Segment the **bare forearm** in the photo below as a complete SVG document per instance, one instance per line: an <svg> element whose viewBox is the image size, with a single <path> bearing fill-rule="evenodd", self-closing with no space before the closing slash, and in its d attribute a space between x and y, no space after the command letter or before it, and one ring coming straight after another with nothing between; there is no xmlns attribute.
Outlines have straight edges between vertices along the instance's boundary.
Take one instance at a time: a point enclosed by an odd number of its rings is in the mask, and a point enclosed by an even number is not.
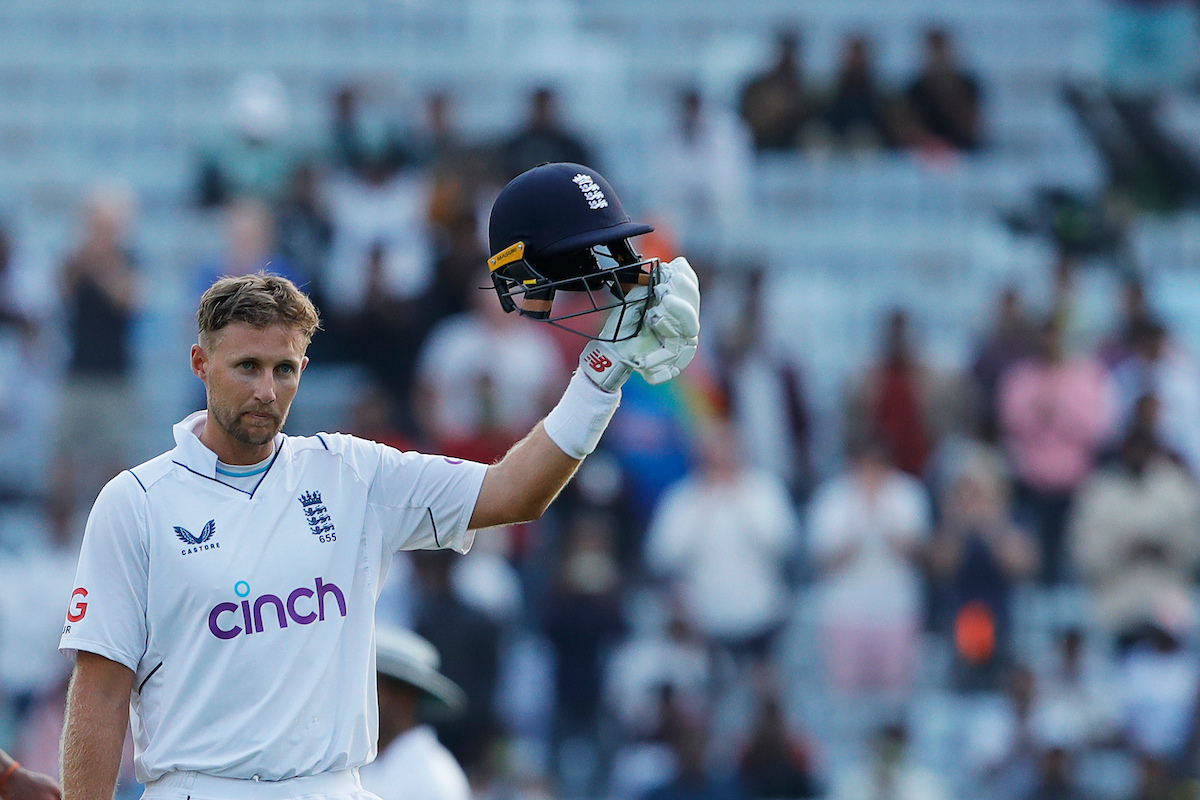
<svg viewBox="0 0 1200 800"><path fill-rule="evenodd" d="M574 474L581 462L565 453L549 438L540 422L527 436L511 448L501 461L489 467L470 525L474 529L537 519L542 514Z"/></svg>
<svg viewBox="0 0 1200 800"><path fill-rule="evenodd" d="M122 685L94 681L77 669L69 690L63 735L61 772L64 800L111 800L117 783L125 734L128 724L128 688L121 694Z"/></svg>

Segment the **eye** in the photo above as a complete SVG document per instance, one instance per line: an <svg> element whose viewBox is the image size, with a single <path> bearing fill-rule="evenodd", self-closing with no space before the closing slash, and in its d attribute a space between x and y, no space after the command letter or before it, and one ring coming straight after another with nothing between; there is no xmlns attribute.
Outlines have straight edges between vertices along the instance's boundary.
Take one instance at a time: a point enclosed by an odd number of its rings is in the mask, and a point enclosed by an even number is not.
<svg viewBox="0 0 1200 800"><path fill-rule="evenodd" d="M249 360L241 362L237 365L239 369L248 370L253 369L255 365L253 361Z"/></svg>
<svg viewBox="0 0 1200 800"><path fill-rule="evenodd" d="M294 365L290 364L281 364L278 368L279 371L284 374L289 375L294 373L295 369Z"/></svg>

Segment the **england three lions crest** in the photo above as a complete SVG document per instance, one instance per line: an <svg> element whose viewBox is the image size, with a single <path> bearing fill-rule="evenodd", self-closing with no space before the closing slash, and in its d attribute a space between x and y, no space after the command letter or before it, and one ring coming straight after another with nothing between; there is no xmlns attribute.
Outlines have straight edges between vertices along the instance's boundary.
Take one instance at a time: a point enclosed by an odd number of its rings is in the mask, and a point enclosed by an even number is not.
<svg viewBox="0 0 1200 800"><path fill-rule="evenodd" d="M329 513L323 502L319 491L308 491L301 495L298 499L302 507L306 520L313 535L318 537L321 542L336 541L336 532Z"/></svg>

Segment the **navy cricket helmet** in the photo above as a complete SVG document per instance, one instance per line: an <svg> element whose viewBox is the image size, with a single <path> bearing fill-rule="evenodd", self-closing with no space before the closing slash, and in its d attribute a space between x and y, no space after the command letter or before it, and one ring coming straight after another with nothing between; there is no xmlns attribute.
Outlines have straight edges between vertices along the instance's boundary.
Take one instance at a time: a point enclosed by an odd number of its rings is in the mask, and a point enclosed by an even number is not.
<svg viewBox="0 0 1200 800"><path fill-rule="evenodd" d="M490 271L503 310L547 322L585 336L595 335L561 324L561 320L644 302L647 295L639 292L634 300L627 295L634 286L647 286L651 292L657 279L658 259L642 259L628 239L654 230L650 225L632 222L609 183L597 171L574 162L545 163L526 171L509 182L495 200L489 219ZM586 292L587 303L556 314L553 308L554 297L557 291Z"/></svg>

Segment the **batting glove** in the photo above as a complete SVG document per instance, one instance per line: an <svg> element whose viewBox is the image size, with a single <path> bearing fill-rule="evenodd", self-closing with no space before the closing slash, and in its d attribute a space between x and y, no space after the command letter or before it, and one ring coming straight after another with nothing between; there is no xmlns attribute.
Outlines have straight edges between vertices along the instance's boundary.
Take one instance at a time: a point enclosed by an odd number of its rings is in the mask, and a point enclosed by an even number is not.
<svg viewBox="0 0 1200 800"><path fill-rule="evenodd" d="M659 279L654 288L654 294L640 318L621 307L611 312L601 333L602 338L618 341L591 340L580 356L580 368L595 384L608 391L617 391L633 371L637 371L650 384L657 385L676 377L693 359L698 341L700 297L697 276L685 258L680 257L659 266ZM648 298L648 288L639 286L630 290L628 296L632 304ZM631 335L640 323L642 329L635 335Z"/></svg>

